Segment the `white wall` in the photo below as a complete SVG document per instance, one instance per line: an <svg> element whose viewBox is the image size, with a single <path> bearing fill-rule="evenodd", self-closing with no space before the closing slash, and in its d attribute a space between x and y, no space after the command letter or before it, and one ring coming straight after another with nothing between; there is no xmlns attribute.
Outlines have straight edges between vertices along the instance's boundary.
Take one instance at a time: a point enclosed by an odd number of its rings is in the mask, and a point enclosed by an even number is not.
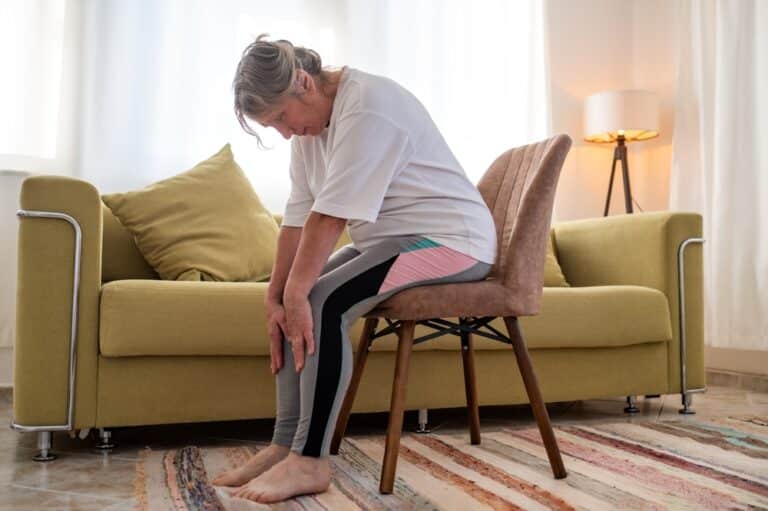
<svg viewBox="0 0 768 511"><path fill-rule="evenodd" d="M584 98L594 93L610 89L647 88L661 94L662 118L660 137L649 141L629 144L628 155L632 196L644 211L668 209L669 170L671 165L672 94L675 70L676 9L679 1L653 0L578 0L547 0L554 131L569 133L574 143L562 172L556 197L554 221L602 216L608 187L614 146L610 144L594 144L583 141L582 119ZM618 165L609 214L625 213L620 167ZM634 211L641 211L633 204Z"/></svg>
<svg viewBox="0 0 768 511"><path fill-rule="evenodd" d="M669 180L672 163L672 139L674 123L674 107L677 72L679 0L636 0L633 4L633 85L637 88L650 90L658 94L660 101L660 137L636 144L632 148L631 183L641 205L645 210L663 210L669 208Z"/></svg>

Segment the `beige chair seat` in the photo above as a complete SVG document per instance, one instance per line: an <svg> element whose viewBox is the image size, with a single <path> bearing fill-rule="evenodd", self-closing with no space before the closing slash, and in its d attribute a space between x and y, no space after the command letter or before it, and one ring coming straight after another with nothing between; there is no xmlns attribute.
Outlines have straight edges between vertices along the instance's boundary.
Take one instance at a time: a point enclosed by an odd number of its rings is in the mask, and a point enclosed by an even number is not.
<svg viewBox="0 0 768 511"><path fill-rule="evenodd" d="M415 287L401 291L379 304L364 317L387 317L392 319L415 320L422 320L440 317L501 316L512 316L525 315L526 304L530 302L497 280L489 279L484 281L428 285Z"/></svg>
<svg viewBox="0 0 768 511"><path fill-rule="evenodd" d="M100 353L108 357L147 356L269 356L263 303L267 283L200 282L152 280L118 280L106 284L102 287L100 310ZM670 340L672 335L667 299L660 291L643 286L616 285L610 286L544 288L541 314L520 319L528 347L534 349L614 347ZM454 315L443 315L445 319L474 315L473 303L478 304L474 293L486 292L489 282L413 287L425 301L417 302L446 308ZM399 311L429 314L430 308L414 308L409 296L411 289L387 299L389 318L397 317ZM413 350L458 350L458 342L454 337L445 336L415 346ZM398 339L392 334L375 340L372 351L395 351ZM476 335L475 350L510 349L507 345ZM354 323L349 333L356 351L363 320ZM451 295L445 288L467 289L467 295ZM496 329L504 331L503 319L498 318L490 323ZM431 333L431 329L420 324L416 330L417 335ZM490 310L491 304L486 304L483 312ZM612 321L601 321L608 316Z"/></svg>

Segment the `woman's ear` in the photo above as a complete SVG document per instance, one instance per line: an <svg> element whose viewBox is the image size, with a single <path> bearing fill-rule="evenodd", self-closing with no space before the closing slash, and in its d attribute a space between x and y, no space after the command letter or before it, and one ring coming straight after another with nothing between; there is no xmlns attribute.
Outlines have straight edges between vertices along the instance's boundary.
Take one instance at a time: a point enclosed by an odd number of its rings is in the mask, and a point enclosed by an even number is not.
<svg viewBox="0 0 768 511"><path fill-rule="evenodd" d="M306 92L309 88L307 85L306 80L308 75L303 69L298 69L295 84L296 82L297 92Z"/></svg>

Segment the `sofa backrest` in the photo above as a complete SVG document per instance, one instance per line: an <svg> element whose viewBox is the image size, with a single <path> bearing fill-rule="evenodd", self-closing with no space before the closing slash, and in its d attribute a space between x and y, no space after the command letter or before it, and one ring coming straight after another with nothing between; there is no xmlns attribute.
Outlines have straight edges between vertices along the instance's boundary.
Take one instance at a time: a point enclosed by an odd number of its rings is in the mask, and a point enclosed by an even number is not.
<svg viewBox="0 0 768 511"><path fill-rule="evenodd" d="M124 279L159 279L159 275L154 270L146 261L136 245L132 235L120 222L106 205L102 202L103 229L102 260L102 283Z"/></svg>
<svg viewBox="0 0 768 511"><path fill-rule="evenodd" d="M132 235L120 222L106 205L102 201L103 229L102 262L102 283L124 279L160 279L159 275L154 270L147 262L139 250ZM282 214L274 214L275 221L280 225L282 218Z"/></svg>

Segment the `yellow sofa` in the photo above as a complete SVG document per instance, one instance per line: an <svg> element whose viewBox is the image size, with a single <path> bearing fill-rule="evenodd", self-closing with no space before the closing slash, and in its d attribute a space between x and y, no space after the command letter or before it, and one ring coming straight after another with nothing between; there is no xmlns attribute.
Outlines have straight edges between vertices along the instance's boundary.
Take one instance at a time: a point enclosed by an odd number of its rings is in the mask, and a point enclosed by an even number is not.
<svg viewBox="0 0 768 511"><path fill-rule="evenodd" d="M275 416L275 384L269 368L269 349L262 306L267 282L181 282L160 280L138 251L130 235L104 205L96 188L83 180L58 176L33 176L24 181L20 197L18 255L17 333L14 356L13 430L39 432L40 460L50 459L52 431L100 429L102 445L109 445L109 427L262 418ZM681 393L685 410L689 412L691 393L706 389L703 360L702 217L697 213L652 212L556 223L553 227L555 251L570 287L544 287L541 315L519 319L546 402L620 396L647 395ZM466 405L459 338L447 336L414 346L406 409L457 407ZM483 338L475 339L477 384L480 405L514 404L528 402L510 346ZM389 411L396 336L375 340L352 412ZM352 326L353 349L357 346L363 319ZM684 286L679 288L679 263L684 262ZM680 298L684 298L685 318L681 323ZM490 325L505 331L499 318ZM346 232L338 246L349 242ZM681 336L687 339L681 352Z"/></svg>

